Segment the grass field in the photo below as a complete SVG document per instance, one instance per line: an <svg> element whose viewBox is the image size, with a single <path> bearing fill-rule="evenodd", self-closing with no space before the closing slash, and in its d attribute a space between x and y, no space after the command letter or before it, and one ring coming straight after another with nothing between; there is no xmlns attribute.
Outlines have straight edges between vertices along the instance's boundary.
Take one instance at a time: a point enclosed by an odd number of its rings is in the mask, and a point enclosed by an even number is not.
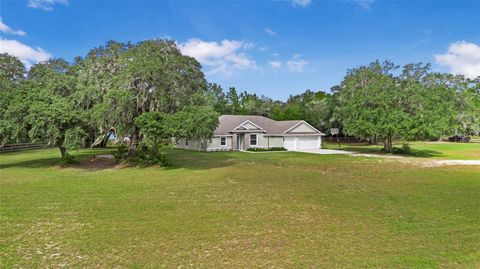
<svg viewBox="0 0 480 269"><path fill-rule="evenodd" d="M52 149L0 154L0 268L67 267L118 267L141 268L175 267L212 268L293 267L340 268L430 268L435 267L458 268L480 268L480 166L421 167L399 161L337 155L322 155L295 153L252 153L230 152L204 153L175 150L170 155L173 165L169 168L121 168L97 170L86 170L78 168L63 168L58 165L58 151ZM478 152L463 148L454 152L442 147L428 150L441 151L441 157L460 157L467 153L478 159ZM79 151L77 155L84 158L93 151Z"/></svg>
<svg viewBox="0 0 480 269"><path fill-rule="evenodd" d="M411 157L439 159L449 159L476 160L480 160L480 143L459 143L437 142L410 142L409 144L411 148L411 154L405 155ZM360 143L347 144L341 144L341 148L345 150L363 153L367 153L382 154L381 149L384 147L380 144L376 145L371 145ZM332 149L338 149L338 144L334 143L326 143L323 148ZM402 143L398 143L394 144L394 147L402 148Z"/></svg>

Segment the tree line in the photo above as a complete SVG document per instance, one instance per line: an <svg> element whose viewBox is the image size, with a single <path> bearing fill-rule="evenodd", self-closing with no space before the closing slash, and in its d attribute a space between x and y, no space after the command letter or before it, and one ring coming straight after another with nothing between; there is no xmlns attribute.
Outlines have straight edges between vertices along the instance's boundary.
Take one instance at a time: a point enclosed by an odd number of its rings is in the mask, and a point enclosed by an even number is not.
<svg viewBox="0 0 480 269"><path fill-rule="evenodd" d="M209 89L214 100L215 110L223 114L235 114L262 115L277 120L305 120L327 134L330 128L339 128L344 135L349 135L375 143L380 142L384 143L384 150L390 152L394 139L408 140L432 140L447 135L478 135L480 131L480 77L469 79L462 76L435 72L431 72L431 64L408 64L401 67L389 61L381 62L377 60L367 65L348 70L346 75L340 84L331 88L331 93L308 90L301 94L290 96L286 102L274 101L267 97L245 92L238 93L233 87L225 91L218 85L210 84Z"/></svg>
<svg viewBox="0 0 480 269"><path fill-rule="evenodd" d="M27 70L20 60L8 54L0 54L0 144L33 141L47 142L58 147L63 158L67 158L69 149L93 146L104 146L113 133L119 138L129 137L127 156L137 156L138 146L143 145L151 150L149 154L155 158L158 154L158 146L172 137L199 138L204 144L211 138L220 114L247 115L262 115L277 120L305 120L326 133L331 127L340 128L342 133L361 138L375 143L382 142L386 151L391 151L393 139L413 140L436 139L443 135L462 134L478 134L480 130L480 78L470 79L449 74L431 72L429 64L407 64L401 68L389 61L381 62L377 61L349 70L341 83L331 88L330 92L308 90L301 94L290 96L287 101L280 101L245 91L238 93L234 86L225 91L219 84L207 83L200 64L193 58L183 55L173 41L157 39L144 41L135 44L110 41L103 46L93 49L84 57L77 57L70 63L62 59L53 59L34 65Z"/></svg>

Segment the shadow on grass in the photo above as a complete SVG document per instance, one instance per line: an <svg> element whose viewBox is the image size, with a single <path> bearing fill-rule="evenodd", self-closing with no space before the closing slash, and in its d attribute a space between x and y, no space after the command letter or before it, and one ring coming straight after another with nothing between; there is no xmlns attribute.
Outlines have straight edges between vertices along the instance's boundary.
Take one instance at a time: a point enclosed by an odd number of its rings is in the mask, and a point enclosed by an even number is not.
<svg viewBox="0 0 480 269"><path fill-rule="evenodd" d="M410 153L398 153L398 155L409 157L429 158L435 157L439 157L444 156L444 154L438 151L430 150L423 150L413 149L415 150L410 150Z"/></svg>
<svg viewBox="0 0 480 269"><path fill-rule="evenodd" d="M55 167L81 169L87 171L95 171L114 168L118 169L131 168L159 167L154 165L144 165L136 163L117 165L113 159L111 163L101 163L98 165L92 165L89 160L94 155L107 154L111 154L114 149L87 149L71 152L76 158L75 163L71 164L64 164L58 153L58 157L49 149L30 151L13 152L0 155L0 157L13 157L19 160L13 160L3 159L7 161L0 164L0 169L15 168L42 168ZM199 152L195 151L174 149L175 150L165 152L171 165L167 167L162 167L161 169L169 170L176 169L188 169L195 170L210 169L230 166L234 164L232 156L225 152Z"/></svg>
<svg viewBox="0 0 480 269"><path fill-rule="evenodd" d="M18 167L19 168L42 168L55 166L61 164L61 158L49 157L51 158L35 159L22 161L9 163L4 163L0 164L0 169L14 168Z"/></svg>
<svg viewBox="0 0 480 269"><path fill-rule="evenodd" d="M60 156L60 154L57 149L51 148L46 149L41 149L33 150L21 151L6 153L2 153L0 157L7 161L5 162L0 162L0 169L12 168L16 167L23 168L43 168L57 166L64 167L68 167L76 165L64 164ZM70 151L69 153L75 156L76 162L85 160L90 157L94 155L107 154L111 153L112 149L83 149L78 151ZM8 160L9 157L18 159L20 156L20 160L15 161L11 160Z"/></svg>
<svg viewBox="0 0 480 269"><path fill-rule="evenodd" d="M203 152L187 150L179 149L174 149L174 150L167 152L167 157L171 164L171 165L164 168L169 170L182 168L183 169L199 170L226 167L233 165L235 163L231 155L230 156L231 152Z"/></svg>

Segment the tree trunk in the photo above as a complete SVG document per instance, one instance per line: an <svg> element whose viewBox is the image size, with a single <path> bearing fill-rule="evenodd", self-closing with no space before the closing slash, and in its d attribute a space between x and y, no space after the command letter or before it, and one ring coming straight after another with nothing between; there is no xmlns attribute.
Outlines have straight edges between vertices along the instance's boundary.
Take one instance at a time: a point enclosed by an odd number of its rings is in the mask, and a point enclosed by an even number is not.
<svg viewBox="0 0 480 269"><path fill-rule="evenodd" d="M90 147L94 144L96 136L95 133L95 129L91 128L89 128L88 135L87 139L86 140L85 147Z"/></svg>
<svg viewBox="0 0 480 269"><path fill-rule="evenodd" d="M104 137L102 141L100 146L101 148L105 148L107 145L109 139L113 133L113 131L109 131L109 133L105 136Z"/></svg>
<svg viewBox="0 0 480 269"><path fill-rule="evenodd" d="M135 127L131 137L129 147L128 154L130 157L134 157L136 154L136 150L139 140L139 131L137 127Z"/></svg>
<svg viewBox="0 0 480 269"><path fill-rule="evenodd" d="M67 151L65 147L63 145L59 145L59 149L61 154L62 160L66 155Z"/></svg>
<svg viewBox="0 0 480 269"><path fill-rule="evenodd" d="M389 134L387 138L383 140L384 147L384 151L390 153L392 152L393 146L393 139L391 134Z"/></svg>
<svg viewBox="0 0 480 269"><path fill-rule="evenodd" d="M387 139L383 139L383 151L385 152L389 152L388 141Z"/></svg>

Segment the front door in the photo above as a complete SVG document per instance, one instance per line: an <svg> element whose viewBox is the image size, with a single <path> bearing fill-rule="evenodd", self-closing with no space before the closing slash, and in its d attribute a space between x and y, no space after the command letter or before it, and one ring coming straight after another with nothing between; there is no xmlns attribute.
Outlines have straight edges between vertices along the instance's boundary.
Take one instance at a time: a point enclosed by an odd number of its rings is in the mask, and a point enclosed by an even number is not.
<svg viewBox="0 0 480 269"><path fill-rule="evenodd" d="M244 148L244 134L237 134L237 150L243 150Z"/></svg>

